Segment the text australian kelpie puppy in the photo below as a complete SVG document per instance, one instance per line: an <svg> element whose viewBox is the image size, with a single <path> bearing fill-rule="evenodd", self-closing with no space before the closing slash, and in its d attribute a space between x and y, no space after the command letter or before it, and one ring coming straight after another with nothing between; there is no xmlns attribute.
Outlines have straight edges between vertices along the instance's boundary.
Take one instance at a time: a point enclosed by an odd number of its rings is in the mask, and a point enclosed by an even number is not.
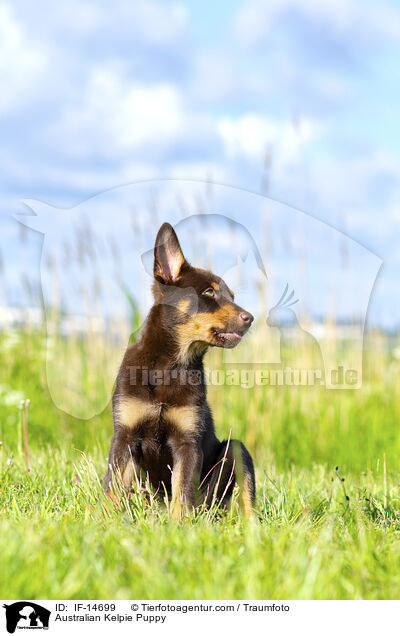
<svg viewBox="0 0 400 636"><path fill-rule="evenodd" d="M246 516L250 516L255 497L255 480L252 458L242 442L234 440L220 442L216 437L211 412L206 399L206 388L203 369L203 357L209 346L232 348L239 343L253 321L253 316L234 303L234 296L222 279L211 272L193 267L185 260L175 232L170 224L164 223L158 232L154 252L154 304L149 314L139 341L127 349L117 379L113 400L114 433L109 456L109 469L104 481L105 492L113 499L113 475L129 491L140 474L147 478L161 495L168 494L171 513L174 518L180 518L184 510L206 501L208 505L214 502L225 504L229 501L235 484L239 485L240 501Z"/></svg>

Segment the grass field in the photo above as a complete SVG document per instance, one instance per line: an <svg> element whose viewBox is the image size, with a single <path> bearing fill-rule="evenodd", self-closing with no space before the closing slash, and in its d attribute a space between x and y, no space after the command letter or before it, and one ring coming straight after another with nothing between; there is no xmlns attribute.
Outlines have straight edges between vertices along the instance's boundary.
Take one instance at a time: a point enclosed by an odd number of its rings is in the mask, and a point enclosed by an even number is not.
<svg viewBox="0 0 400 636"><path fill-rule="evenodd" d="M258 489L256 514L250 522L243 521L235 506L228 512L202 510L179 525L170 520L165 508L144 490L123 501L120 511L105 503L100 484L105 469L112 424L110 408L90 421L78 421L55 408L48 393L45 371L45 340L41 333L0 333L0 597L6 599L84 598L93 599L260 599L400 599L400 420L399 379L400 362L380 336L371 336L366 343L363 389L353 391L327 391L323 388L210 387L209 395L219 435L243 438L255 460ZM24 413L18 406L22 398L31 400L27 409L31 471L27 470L21 424Z"/></svg>

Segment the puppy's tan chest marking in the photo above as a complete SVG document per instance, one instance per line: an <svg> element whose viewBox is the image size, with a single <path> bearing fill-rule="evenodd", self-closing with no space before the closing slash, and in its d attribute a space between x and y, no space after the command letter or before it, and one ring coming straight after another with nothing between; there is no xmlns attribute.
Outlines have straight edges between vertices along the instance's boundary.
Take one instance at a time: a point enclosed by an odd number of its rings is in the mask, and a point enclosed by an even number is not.
<svg viewBox="0 0 400 636"><path fill-rule="evenodd" d="M116 408L116 412L118 421L121 425L131 429L135 428L139 424L147 420L157 421L161 419L161 414L163 419L166 423L171 425L180 432L193 432L198 425L200 417L199 412L199 408L195 406L171 406L153 403L134 397L126 397L121 399Z"/></svg>
<svg viewBox="0 0 400 636"><path fill-rule="evenodd" d="M186 433L194 432L198 426L199 420L199 408L195 406L174 406L172 407L167 407L163 413L163 416L166 421L174 426L178 431Z"/></svg>
<svg viewBox="0 0 400 636"><path fill-rule="evenodd" d="M132 429L145 420L154 420L160 418L162 405L156 404L131 396L132 397L125 397L120 400L116 408L116 413L118 421L121 425Z"/></svg>

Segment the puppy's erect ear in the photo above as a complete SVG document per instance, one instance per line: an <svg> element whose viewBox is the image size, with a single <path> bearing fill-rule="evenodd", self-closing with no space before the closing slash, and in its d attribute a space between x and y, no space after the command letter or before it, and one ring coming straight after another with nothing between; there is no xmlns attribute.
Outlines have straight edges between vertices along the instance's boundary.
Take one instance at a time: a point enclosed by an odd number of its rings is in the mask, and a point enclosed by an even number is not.
<svg viewBox="0 0 400 636"><path fill-rule="evenodd" d="M164 223L159 230L155 243L154 254L154 277L158 280L166 284L173 283L177 280L186 261L179 244L178 238L172 226L168 223Z"/></svg>

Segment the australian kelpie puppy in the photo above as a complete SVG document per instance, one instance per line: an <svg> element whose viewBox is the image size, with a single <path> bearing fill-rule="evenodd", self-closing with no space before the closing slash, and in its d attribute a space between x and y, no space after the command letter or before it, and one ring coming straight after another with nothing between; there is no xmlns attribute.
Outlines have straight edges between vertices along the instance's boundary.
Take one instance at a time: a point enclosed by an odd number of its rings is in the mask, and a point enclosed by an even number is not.
<svg viewBox="0 0 400 636"><path fill-rule="evenodd" d="M205 501L209 505L215 502L225 506L231 497L234 485L238 483L241 503L246 516L250 516L255 497L255 480L252 458L242 442L234 440L220 442L216 437L211 412L206 399L206 388L203 369L203 358L209 346L232 348L239 343L253 321L253 316L234 303L234 295L221 278L210 272L193 267L185 260L175 232L170 224L164 223L158 232L154 252L154 304L149 314L139 341L127 349L117 379L113 400L114 433L109 456L109 469L104 481L105 492L113 499L113 475L128 490L134 487L135 480L142 474L162 495L169 494L171 516L179 519L185 510Z"/></svg>

